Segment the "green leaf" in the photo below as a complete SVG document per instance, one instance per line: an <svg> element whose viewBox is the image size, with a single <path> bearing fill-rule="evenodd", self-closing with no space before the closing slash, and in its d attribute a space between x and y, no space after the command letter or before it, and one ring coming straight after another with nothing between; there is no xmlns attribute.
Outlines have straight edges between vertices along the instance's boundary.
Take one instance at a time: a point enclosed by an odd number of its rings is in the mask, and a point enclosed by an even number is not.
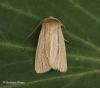
<svg viewBox="0 0 100 88"><path fill-rule="evenodd" d="M100 88L100 0L0 0L0 88ZM66 33L66 31L62 29L64 36L69 42L70 43L66 43L67 56L68 66L68 70L66 73L62 73L58 71L52 70L46 73L42 74L38 74L35 72L34 65L35 55L37 44L38 38L41 28L41 26L26 40L27 37L41 21L49 16L53 16L61 21L69 30Z"/></svg>

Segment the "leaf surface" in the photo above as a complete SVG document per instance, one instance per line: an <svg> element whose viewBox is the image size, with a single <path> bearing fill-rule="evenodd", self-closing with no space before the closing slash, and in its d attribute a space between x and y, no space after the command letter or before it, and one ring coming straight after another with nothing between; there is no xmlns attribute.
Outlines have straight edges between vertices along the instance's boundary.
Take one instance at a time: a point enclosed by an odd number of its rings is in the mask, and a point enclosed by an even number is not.
<svg viewBox="0 0 100 88"><path fill-rule="evenodd" d="M0 88L100 88L100 29L100 0L47 0L0 0ZM27 37L35 28L40 22L49 16L53 16L61 21L69 30L67 31L62 28L63 33L65 38L70 42L66 44L67 55L68 67L68 71L65 73L61 73L57 71L51 70L49 72L42 74L36 74L34 65L35 55L38 39L39 34L41 29L40 25L35 32L27 39L26 40Z"/></svg>

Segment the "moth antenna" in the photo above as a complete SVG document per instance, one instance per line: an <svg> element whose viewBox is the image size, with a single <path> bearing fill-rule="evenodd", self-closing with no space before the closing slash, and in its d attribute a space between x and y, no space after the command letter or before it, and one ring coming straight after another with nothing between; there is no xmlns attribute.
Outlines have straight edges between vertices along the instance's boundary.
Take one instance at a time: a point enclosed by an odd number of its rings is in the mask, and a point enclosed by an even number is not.
<svg viewBox="0 0 100 88"><path fill-rule="evenodd" d="M62 25L67 32L68 28L66 28L57 18L56 20L61 23L61 27ZM68 40L64 39L64 41L69 42Z"/></svg>
<svg viewBox="0 0 100 88"><path fill-rule="evenodd" d="M43 21L39 23L36 27L31 33L32 34L28 35L28 37L26 39L30 37L40 25L40 23L41 25L44 20Z"/></svg>
<svg viewBox="0 0 100 88"><path fill-rule="evenodd" d="M68 29L69 28L67 28L58 20L67 32ZM69 42L68 40L64 39L64 41Z"/></svg>
<svg viewBox="0 0 100 88"><path fill-rule="evenodd" d="M64 27L64 29L68 30L68 28L66 28L58 19L54 18L56 20L60 23L62 24L60 25Z"/></svg>
<svg viewBox="0 0 100 88"><path fill-rule="evenodd" d="M67 32L68 28L66 28L62 23L62 25ZM68 40L64 39L64 41L69 42Z"/></svg>
<svg viewBox="0 0 100 88"><path fill-rule="evenodd" d="M68 30L68 28L66 28L62 23L62 27L63 26L65 30Z"/></svg>
<svg viewBox="0 0 100 88"><path fill-rule="evenodd" d="M41 23L42 25L43 21L47 20L48 19L50 18L47 18L45 19L36 26L36 27L26 39L30 37L40 25Z"/></svg>

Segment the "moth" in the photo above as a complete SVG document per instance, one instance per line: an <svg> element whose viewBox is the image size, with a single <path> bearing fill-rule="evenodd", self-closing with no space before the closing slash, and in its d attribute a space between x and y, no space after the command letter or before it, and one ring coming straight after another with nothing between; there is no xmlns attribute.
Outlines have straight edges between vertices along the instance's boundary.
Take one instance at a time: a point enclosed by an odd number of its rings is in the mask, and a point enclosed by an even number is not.
<svg viewBox="0 0 100 88"><path fill-rule="evenodd" d="M42 29L41 29L38 41L37 50L36 48L35 64L35 69L36 73L43 73L47 72L51 69L58 70L61 72L66 72L67 70L67 62L66 51L64 39L63 34L61 28L62 25L66 30L66 27L57 19L51 16L50 17L43 20L35 29L36 30L39 25L42 24ZM33 31L29 36L34 32L35 31Z"/></svg>

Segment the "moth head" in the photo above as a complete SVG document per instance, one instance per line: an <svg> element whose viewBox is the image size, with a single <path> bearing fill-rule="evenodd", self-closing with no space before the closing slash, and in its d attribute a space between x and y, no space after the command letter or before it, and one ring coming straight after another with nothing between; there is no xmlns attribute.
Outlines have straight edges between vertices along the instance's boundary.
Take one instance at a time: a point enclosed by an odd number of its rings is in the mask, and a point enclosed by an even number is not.
<svg viewBox="0 0 100 88"><path fill-rule="evenodd" d="M54 19L54 17L52 16L50 16L49 19Z"/></svg>

